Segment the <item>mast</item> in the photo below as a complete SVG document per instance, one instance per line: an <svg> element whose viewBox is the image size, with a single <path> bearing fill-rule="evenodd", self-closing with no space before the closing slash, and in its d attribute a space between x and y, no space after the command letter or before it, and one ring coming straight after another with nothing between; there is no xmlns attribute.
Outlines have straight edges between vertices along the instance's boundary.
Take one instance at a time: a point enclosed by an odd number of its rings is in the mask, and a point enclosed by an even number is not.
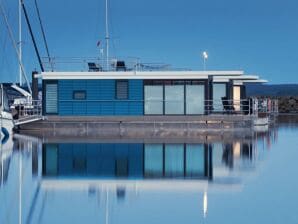
<svg viewBox="0 0 298 224"><path fill-rule="evenodd" d="M4 19L7 30L13 46L17 55L19 65L20 65L22 72L23 75L28 87L30 94L32 94L32 92L31 87L26 75L25 69L22 63L23 62L19 60L20 58L20 57L16 41L15 40L13 34L13 32L9 24L8 19L3 6L2 3L2 1L0 0L0 15L1 13Z"/></svg>
<svg viewBox="0 0 298 224"><path fill-rule="evenodd" d="M105 3L105 11L106 9L105 18L106 16L105 21L106 35L105 40L106 38L106 69L109 70L109 39L110 39L109 35L109 31L108 16L108 0L106 0Z"/></svg>
<svg viewBox="0 0 298 224"><path fill-rule="evenodd" d="M22 10L21 0L18 0L18 16L19 22L18 20L19 24L19 40L18 44L19 50L19 61L22 61L22 14L21 10ZM23 83L22 80L22 69L20 64L19 66L19 83L21 87Z"/></svg>

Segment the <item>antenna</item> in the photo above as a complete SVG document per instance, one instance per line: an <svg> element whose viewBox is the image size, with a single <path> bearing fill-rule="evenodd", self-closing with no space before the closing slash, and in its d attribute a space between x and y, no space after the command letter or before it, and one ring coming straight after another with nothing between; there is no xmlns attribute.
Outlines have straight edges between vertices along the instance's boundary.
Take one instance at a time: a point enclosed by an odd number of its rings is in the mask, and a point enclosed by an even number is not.
<svg viewBox="0 0 298 224"><path fill-rule="evenodd" d="M21 11L22 9L22 5L21 1L23 0L18 0L19 5L18 6L19 25L19 40L18 44L19 50L19 61L22 61L22 15ZM19 67L19 83L21 87L23 83L22 78L22 69L20 64Z"/></svg>
<svg viewBox="0 0 298 224"><path fill-rule="evenodd" d="M109 39L110 39L109 35L109 31L108 16L108 0L106 0L105 3L105 8L106 12L105 14L106 16L105 21L106 35L105 40L106 38L106 67L107 65L106 69L109 70Z"/></svg>

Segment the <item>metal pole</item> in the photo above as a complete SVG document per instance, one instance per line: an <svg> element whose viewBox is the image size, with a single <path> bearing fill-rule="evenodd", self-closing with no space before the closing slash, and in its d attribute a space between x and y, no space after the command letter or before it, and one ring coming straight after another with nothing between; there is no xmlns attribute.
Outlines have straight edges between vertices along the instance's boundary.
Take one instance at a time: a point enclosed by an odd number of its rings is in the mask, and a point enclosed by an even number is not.
<svg viewBox="0 0 298 224"><path fill-rule="evenodd" d="M108 0L106 0L105 9L106 11L105 15L106 14L105 22L106 24L105 23L106 33L106 38L105 36L106 42L106 69L109 70L109 33L108 18Z"/></svg>
<svg viewBox="0 0 298 224"><path fill-rule="evenodd" d="M22 15L21 11L22 9L21 0L18 0L19 6L18 5L19 21L19 43L18 41L19 47L19 61L22 61ZM22 69L20 64L19 66L19 83L21 87L23 83L22 80Z"/></svg>
<svg viewBox="0 0 298 224"><path fill-rule="evenodd" d="M30 84L27 78L24 66L23 67L22 61L19 60L20 57L18 47L17 49L17 44L14 38L13 32L9 24L8 19L5 12L4 8L2 4L2 1L0 0L0 7L1 13L3 16L5 23L6 26L9 34L9 36L12 42L14 48L16 52L19 64L22 70L22 73L27 84L30 94L32 94L32 93L31 89Z"/></svg>
<svg viewBox="0 0 298 224"><path fill-rule="evenodd" d="M36 55L37 55L38 61L42 72L44 72L45 71L43 66L42 62L37 46L33 33L29 20L29 18L25 7L24 2L25 1L21 0L23 10L25 17L28 27L30 35L32 40Z"/></svg>

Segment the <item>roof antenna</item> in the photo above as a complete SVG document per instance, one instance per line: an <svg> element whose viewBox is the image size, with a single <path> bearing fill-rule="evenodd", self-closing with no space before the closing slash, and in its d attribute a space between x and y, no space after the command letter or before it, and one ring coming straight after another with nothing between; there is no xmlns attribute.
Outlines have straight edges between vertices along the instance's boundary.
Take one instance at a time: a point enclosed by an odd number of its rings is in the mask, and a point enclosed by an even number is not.
<svg viewBox="0 0 298 224"><path fill-rule="evenodd" d="M106 35L105 40L106 38L106 68L108 72L109 69L109 39L110 39L109 35L109 31L108 16L108 0L106 0L105 3L105 11L106 9L105 16L105 23Z"/></svg>

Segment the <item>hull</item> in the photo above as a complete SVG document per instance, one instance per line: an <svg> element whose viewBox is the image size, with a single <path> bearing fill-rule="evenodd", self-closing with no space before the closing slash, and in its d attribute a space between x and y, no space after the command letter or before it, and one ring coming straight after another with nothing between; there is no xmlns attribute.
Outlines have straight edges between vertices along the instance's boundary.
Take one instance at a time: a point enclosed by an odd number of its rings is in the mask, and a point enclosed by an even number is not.
<svg viewBox="0 0 298 224"><path fill-rule="evenodd" d="M14 125L12 115L10 113L2 111L1 114L0 120L1 134L1 142L2 144L9 139L12 135Z"/></svg>

